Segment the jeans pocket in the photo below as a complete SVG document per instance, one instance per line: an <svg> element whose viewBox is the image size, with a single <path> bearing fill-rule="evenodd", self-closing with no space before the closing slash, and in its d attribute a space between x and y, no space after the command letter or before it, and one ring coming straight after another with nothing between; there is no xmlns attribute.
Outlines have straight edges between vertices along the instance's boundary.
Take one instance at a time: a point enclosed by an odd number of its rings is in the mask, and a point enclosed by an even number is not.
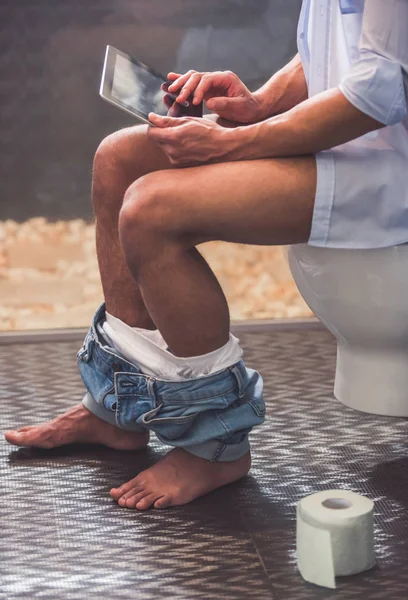
<svg viewBox="0 0 408 600"><path fill-rule="evenodd" d="M222 424L225 431L230 435L245 431L249 431L255 426L261 425L265 420L266 409L260 388L255 395L247 393L243 398L237 398L233 393L226 397L229 403L229 407L222 411L217 411L217 418Z"/></svg>
<svg viewBox="0 0 408 600"><path fill-rule="evenodd" d="M247 399L248 403L252 408L258 417L263 418L265 417L266 413L266 409L264 401L261 399Z"/></svg>
<svg viewBox="0 0 408 600"><path fill-rule="evenodd" d="M163 438L170 440L175 440L180 438L189 430L198 414L190 414L186 415L180 414L166 414L167 408L162 404L154 409L146 413L139 419L138 423L157 433ZM185 409L179 407L178 411L173 407L170 412L177 412Z"/></svg>
<svg viewBox="0 0 408 600"><path fill-rule="evenodd" d="M265 417L266 409L263 397L250 397L246 396L246 397L236 399L235 401L230 404L230 408L243 411L245 410L245 407L250 407L257 417L261 418Z"/></svg>
<svg viewBox="0 0 408 600"><path fill-rule="evenodd" d="M133 427L137 424L142 424L142 420L145 414L151 414L154 401L148 396L125 396L116 394L116 396L105 399L105 407L108 400L111 400L110 404L112 408L112 403L116 397L116 407L113 403L113 407L115 410L115 416L116 422L119 428L124 428Z"/></svg>

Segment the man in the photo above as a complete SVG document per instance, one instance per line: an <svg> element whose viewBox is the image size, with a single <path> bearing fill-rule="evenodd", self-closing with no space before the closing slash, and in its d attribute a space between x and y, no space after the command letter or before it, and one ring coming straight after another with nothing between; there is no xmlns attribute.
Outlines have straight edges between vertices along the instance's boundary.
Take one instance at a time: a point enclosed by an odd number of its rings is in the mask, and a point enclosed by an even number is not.
<svg viewBox="0 0 408 600"><path fill-rule="evenodd" d="M146 446L150 428L166 443L175 447L164 459L110 494L122 506L142 510L182 504L247 474L250 466L248 432L264 419L261 375L244 365L237 339L230 334L228 306L218 282L195 246L213 240L262 245L307 243L318 246L372 248L408 242L408 144L406 99L408 84L408 0L304 0L298 31L299 54L256 93L251 93L233 73L204 73L169 74L180 102L193 94L197 105L202 99L221 120L150 117L156 128L136 127L117 132L102 142L95 156L93 195L96 218L97 249L106 305L99 309L77 359L88 391L83 403L48 424L6 433L10 444L50 447L78 441L103 443L114 448L135 449Z"/></svg>

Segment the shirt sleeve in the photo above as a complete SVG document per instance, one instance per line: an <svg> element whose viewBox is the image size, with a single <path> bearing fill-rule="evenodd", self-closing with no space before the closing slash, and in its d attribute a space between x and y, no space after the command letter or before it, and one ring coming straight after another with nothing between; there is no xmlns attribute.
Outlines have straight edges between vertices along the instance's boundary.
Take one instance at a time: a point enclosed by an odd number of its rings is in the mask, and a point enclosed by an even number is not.
<svg viewBox="0 0 408 600"><path fill-rule="evenodd" d="M340 90L355 107L385 125L391 125L401 122L407 114L408 76L408 0L365 0L362 24L362 30L359 47L359 58L352 64L351 68L340 84Z"/></svg>

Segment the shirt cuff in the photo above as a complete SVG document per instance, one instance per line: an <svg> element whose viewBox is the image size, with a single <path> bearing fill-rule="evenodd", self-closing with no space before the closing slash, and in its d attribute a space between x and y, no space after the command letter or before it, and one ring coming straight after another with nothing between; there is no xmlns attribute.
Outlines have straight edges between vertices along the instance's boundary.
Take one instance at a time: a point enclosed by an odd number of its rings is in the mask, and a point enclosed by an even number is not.
<svg viewBox="0 0 408 600"><path fill-rule="evenodd" d="M360 58L352 67L342 81L339 87L344 96L358 109L378 121L386 125L393 125L402 121L407 114L407 110L401 64L377 55L366 55L362 54Z"/></svg>

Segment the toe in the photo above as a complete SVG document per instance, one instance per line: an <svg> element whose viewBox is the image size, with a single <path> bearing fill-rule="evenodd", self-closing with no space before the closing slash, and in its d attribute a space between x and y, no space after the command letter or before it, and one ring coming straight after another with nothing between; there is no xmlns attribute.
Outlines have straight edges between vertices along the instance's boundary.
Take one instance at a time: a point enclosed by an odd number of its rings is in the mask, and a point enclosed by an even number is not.
<svg viewBox="0 0 408 600"><path fill-rule="evenodd" d="M130 492L134 494L137 487L137 492L142 487L136 477L128 482L124 484L118 488L112 488L110 491L110 495L116 500L124 496Z"/></svg>
<svg viewBox="0 0 408 600"><path fill-rule="evenodd" d="M158 499L154 504L154 508L157 509L163 509L172 506L173 504L171 500L170 496L165 496L163 497Z"/></svg>
<svg viewBox="0 0 408 600"><path fill-rule="evenodd" d="M158 497L157 493L151 493L140 500L135 505L136 509L141 511L146 510L152 506L158 498Z"/></svg>
<svg viewBox="0 0 408 600"><path fill-rule="evenodd" d="M10 430L12 431L7 431L5 434L5 438L9 443L14 445L21 446L25 445L25 439L26 437L22 431L16 431Z"/></svg>
<svg viewBox="0 0 408 600"><path fill-rule="evenodd" d="M112 488L110 491L110 495L113 499L118 500L123 494L122 488L121 487L119 488Z"/></svg>
<svg viewBox="0 0 408 600"><path fill-rule="evenodd" d="M18 430L14 430L18 433L22 433L25 432L30 431L37 428L36 426L27 426L20 428Z"/></svg>
<svg viewBox="0 0 408 600"><path fill-rule="evenodd" d="M119 506L124 508L135 509L139 503L143 501L147 498L151 497L151 501L147 504L146 508L148 508L154 501L157 497L157 493L154 497L153 493L148 490L144 490L132 495L128 493L127 497L122 497L117 500Z"/></svg>
<svg viewBox="0 0 408 600"><path fill-rule="evenodd" d="M145 490L147 489L140 487L142 486L138 486L134 488L133 488L121 496L121 499L126 501L127 500L141 493L141 494L145 494L150 493L150 490Z"/></svg>
<svg viewBox="0 0 408 600"><path fill-rule="evenodd" d="M56 446L48 432L44 431L34 426L32 429L24 431L19 430L7 432L5 436L6 440L10 443L17 446L25 446L43 448L47 449Z"/></svg>
<svg viewBox="0 0 408 600"><path fill-rule="evenodd" d="M128 508L135 508L137 503L147 496L150 495L149 492L143 491L132 496L127 498L125 501L125 506Z"/></svg>

